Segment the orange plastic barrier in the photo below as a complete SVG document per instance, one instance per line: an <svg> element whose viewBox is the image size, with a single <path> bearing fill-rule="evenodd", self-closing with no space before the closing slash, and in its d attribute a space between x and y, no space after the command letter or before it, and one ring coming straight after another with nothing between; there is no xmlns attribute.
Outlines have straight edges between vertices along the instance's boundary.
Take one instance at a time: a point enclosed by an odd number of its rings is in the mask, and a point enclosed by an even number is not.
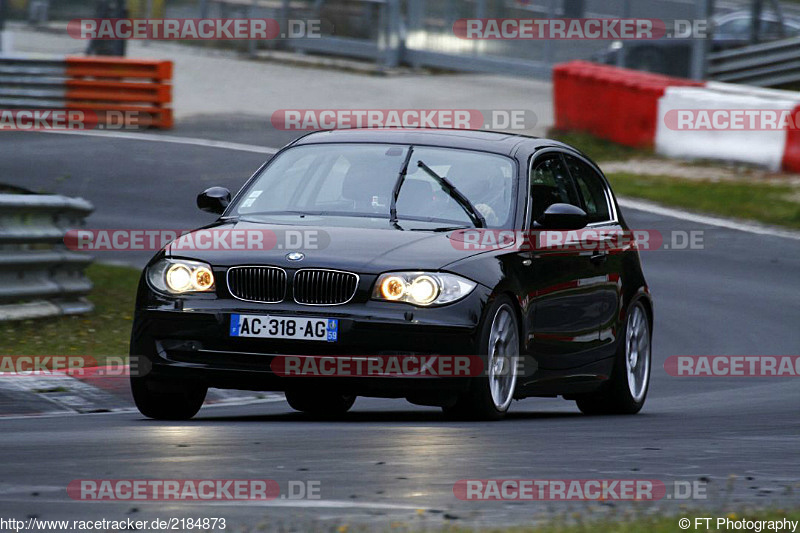
<svg viewBox="0 0 800 533"><path fill-rule="evenodd" d="M583 61L573 61L555 66L553 72L553 85L556 129L564 131L581 131L590 133L598 137L633 147L652 147L655 141L658 101L668 86L704 86L700 82Z"/></svg>
<svg viewBox="0 0 800 533"><path fill-rule="evenodd" d="M171 61L147 60L101 57L77 57L67 56L66 61L66 108L71 109L83 109L97 111L103 121L106 116L119 120L120 114L124 117L125 125L147 126L167 129L173 127L173 115L170 107L172 99L171 85L173 66Z"/></svg>

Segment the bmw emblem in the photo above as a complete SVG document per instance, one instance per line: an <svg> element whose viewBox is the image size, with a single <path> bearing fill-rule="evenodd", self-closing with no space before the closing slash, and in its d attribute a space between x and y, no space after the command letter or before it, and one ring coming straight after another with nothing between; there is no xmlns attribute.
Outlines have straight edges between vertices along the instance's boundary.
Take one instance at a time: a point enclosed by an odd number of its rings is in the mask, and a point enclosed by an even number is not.
<svg viewBox="0 0 800 533"><path fill-rule="evenodd" d="M287 260L292 261L299 261L303 260L305 256L303 253L299 252L291 252L286 255Z"/></svg>

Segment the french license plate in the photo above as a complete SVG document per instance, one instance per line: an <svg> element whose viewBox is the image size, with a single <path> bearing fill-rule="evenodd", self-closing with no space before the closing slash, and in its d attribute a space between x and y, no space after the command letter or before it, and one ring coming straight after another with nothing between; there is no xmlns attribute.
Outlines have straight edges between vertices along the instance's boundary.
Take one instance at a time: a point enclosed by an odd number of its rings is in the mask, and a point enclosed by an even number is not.
<svg viewBox="0 0 800 533"><path fill-rule="evenodd" d="M289 317L264 315L254 315L232 314L230 324L230 337L248 337L278 339L287 339L334 342L338 341L338 319Z"/></svg>

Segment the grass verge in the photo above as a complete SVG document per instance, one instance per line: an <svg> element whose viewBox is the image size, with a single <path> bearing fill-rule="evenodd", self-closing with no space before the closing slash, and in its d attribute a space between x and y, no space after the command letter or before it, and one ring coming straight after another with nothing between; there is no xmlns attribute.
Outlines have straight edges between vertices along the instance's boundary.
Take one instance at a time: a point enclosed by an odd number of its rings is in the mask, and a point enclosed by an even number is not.
<svg viewBox="0 0 800 533"><path fill-rule="evenodd" d="M136 292L140 271L133 268L95 264L87 268L87 275L95 285L89 297L95 306L94 312L84 315L57 317L53 318L0 323L0 355L90 355L102 365L107 356L128 356L129 339Z"/></svg>
<svg viewBox="0 0 800 533"><path fill-rule="evenodd" d="M548 135L552 138L570 145L581 151L594 161L598 163L605 161L615 161L626 160L634 158L650 158L655 157L653 150L632 148L599 138L587 133L575 132L562 132L555 130L551 130Z"/></svg>
<svg viewBox="0 0 800 533"><path fill-rule="evenodd" d="M800 188L787 184L762 183L742 181L722 181L690 180L665 176L648 176L625 173L612 173L607 176L616 195L640 198L666 205L738 219L747 219L774 225L779 225L800 230Z"/></svg>
<svg viewBox="0 0 800 533"><path fill-rule="evenodd" d="M760 533L777 530L767 527L770 521L782 524L784 519L794 523L800 521L800 510L763 509L737 513L726 513L698 510L688 510L676 515L660 515L642 517L639 513L632 517L613 517L605 519L582 519L580 515L575 514L559 519L550 519L543 525L500 528L482 528L478 529L462 528L455 525L439 530L454 533L478 532L483 533L675 533L683 531L695 532L700 531L734 531L738 533ZM690 526L686 528L680 526L681 519L690 519ZM707 527L705 521L695 522L695 518L711 517ZM745 521L738 528L728 523L727 519L734 523ZM790 524L787 529L778 529L778 531L793 531ZM726 523L717 523L718 519L726 520ZM341 528L338 531L349 531Z"/></svg>

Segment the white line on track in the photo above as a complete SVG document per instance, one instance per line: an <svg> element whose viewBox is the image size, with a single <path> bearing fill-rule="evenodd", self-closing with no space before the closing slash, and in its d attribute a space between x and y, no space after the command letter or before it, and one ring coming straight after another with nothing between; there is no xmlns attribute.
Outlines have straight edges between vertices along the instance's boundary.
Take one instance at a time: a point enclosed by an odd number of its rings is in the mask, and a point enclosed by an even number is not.
<svg viewBox="0 0 800 533"><path fill-rule="evenodd" d="M205 507L276 507L299 508L338 509L374 509L412 511L427 510L428 508L415 505L399 504L364 501L291 499L258 500L171 500L166 501L158 500L106 500L101 502L97 501L85 500L84 503L110 503L129 504L134 502L138 505L166 504L175 505L201 505ZM39 504L45 503L54 504L75 504L76 500L52 498L36 498L35 502ZM3 503L30 503L31 499L19 498L2 498ZM19 487L27 492L32 488L36 489L40 492L52 492L52 490L45 491L38 487ZM20 492L12 486L3 492L12 494ZM59 487L59 491L64 491L63 487Z"/></svg>
<svg viewBox="0 0 800 533"><path fill-rule="evenodd" d="M47 130L46 133L90 136L94 137L156 142L215 148L271 155L275 154L279 149L270 147L196 138L142 133L128 132L98 131L69 131Z"/></svg>
<svg viewBox="0 0 800 533"><path fill-rule="evenodd" d="M426 508L413 505L363 501L331 500L310 500L300 499L296 500L283 498L272 500L224 501L214 500L210 501L208 500L202 501L203 505L216 506L243 506L305 508L352 509L382 509L415 511L421 509L426 510Z"/></svg>
<svg viewBox="0 0 800 533"><path fill-rule="evenodd" d="M748 233L786 238L800 241L800 232L796 232L768 226L693 213L673 208L668 208L649 202L625 198L621 198L617 200L622 207L651 213L692 222L731 229ZM97 131L64 131L50 130L46 133L91 136L95 137L169 143L273 155L280 149L276 148L196 138L129 132Z"/></svg>

